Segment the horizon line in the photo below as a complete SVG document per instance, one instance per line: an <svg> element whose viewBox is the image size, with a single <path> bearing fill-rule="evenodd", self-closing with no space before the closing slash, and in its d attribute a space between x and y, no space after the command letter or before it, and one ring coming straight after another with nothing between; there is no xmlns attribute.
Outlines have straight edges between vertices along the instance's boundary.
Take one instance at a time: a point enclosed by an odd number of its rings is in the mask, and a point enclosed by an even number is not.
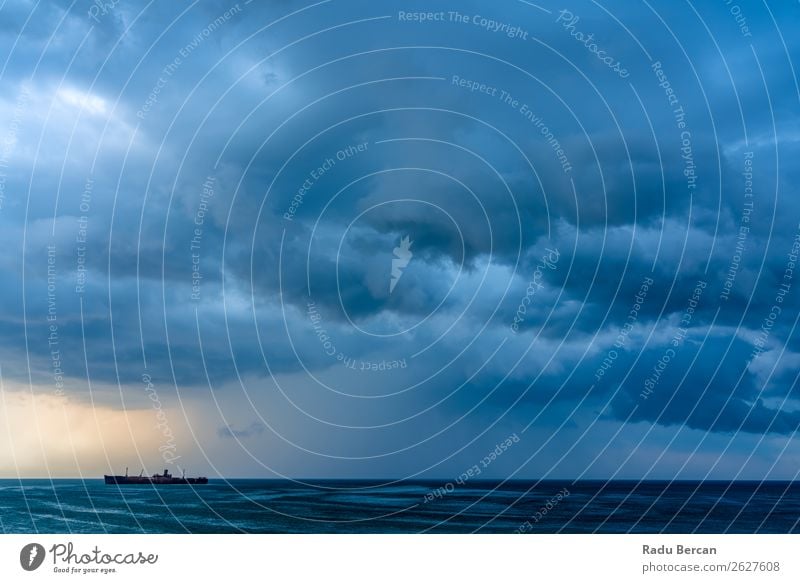
<svg viewBox="0 0 800 583"><path fill-rule="evenodd" d="M583 478L579 479L563 477L555 478L478 478L468 481L472 483L525 482L570 482L574 483L587 482L634 482L643 483L662 482L666 483L685 482L718 482L731 483L736 482L763 483L767 482L786 483L800 482L799 478L766 478L762 479L752 478L630 478ZM310 482L333 481L372 482L392 483L405 482L429 482L452 481L452 477L399 478L379 477L304 477L298 478L254 476L240 476L218 477L202 476L207 477L209 481L252 480L283 482ZM6 477L0 476L0 481L14 481L37 480L55 481L62 480L80 480L84 481L103 480L103 476L94 477L80 476L65 476L53 477L49 476L13 477Z"/></svg>

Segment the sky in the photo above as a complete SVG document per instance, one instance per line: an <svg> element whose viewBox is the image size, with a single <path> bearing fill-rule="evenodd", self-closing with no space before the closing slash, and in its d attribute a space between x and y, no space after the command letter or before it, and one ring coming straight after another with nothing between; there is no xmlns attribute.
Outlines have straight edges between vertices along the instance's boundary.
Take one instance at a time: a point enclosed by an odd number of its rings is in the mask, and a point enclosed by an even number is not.
<svg viewBox="0 0 800 583"><path fill-rule="evenodd" d="M68 2L15 0L0 4L0 444L0 477L68 477L169 469L217 477L347 478L451 478L477 465L483 478L794 479L800 470L800 338L800 195L800 92L795 67L800 51L800 6L787 2L436 1Z"/></svg>

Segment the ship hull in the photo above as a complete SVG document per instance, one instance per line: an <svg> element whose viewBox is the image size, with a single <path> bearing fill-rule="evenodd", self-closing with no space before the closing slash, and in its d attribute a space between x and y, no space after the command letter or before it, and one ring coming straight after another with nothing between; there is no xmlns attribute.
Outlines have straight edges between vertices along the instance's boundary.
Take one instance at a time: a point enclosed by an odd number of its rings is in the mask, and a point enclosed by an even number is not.
<svg viewBox="0 0 800 583"><path fill-rule="evenodd" d="M193 478L177 477L171 477L167 478L160 476L151 477L149 476L115 476L105 475L104 480L106 485L202 485L208 483L208 479L204 477Z"/></svg>

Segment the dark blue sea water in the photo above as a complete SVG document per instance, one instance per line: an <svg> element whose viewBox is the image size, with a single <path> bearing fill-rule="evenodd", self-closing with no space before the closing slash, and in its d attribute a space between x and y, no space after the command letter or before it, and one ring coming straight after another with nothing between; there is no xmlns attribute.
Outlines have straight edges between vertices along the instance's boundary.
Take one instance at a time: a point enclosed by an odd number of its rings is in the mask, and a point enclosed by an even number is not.
<svg viewBox="0 0 800 583"><path fill-rule="evenodd" d="M597 481L471 482L461 486L442 482L402 482L387 484L365 481L322 481L309 484L269 480L211 481L207 486L107 486L100 480L0 480L0 530L7 533L380 533L505 533L522 532L545 533L642 533L661 532L684 533L787 533L800 531L800 483L774 482L601 482Z"/></svg>

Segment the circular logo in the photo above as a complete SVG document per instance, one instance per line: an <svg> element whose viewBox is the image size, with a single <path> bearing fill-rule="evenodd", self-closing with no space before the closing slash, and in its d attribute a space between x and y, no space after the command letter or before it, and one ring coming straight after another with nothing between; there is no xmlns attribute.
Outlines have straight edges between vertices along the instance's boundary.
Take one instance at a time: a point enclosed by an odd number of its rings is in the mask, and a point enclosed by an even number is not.
<svg viewBox="0 0 800 583"><path fill-rule="evenodd" d="M41 566L45 558L46 553L44 547L37 543L30 543L23 547L20 553L20 563L23 569L27 571L33 571Z"/></svg>

